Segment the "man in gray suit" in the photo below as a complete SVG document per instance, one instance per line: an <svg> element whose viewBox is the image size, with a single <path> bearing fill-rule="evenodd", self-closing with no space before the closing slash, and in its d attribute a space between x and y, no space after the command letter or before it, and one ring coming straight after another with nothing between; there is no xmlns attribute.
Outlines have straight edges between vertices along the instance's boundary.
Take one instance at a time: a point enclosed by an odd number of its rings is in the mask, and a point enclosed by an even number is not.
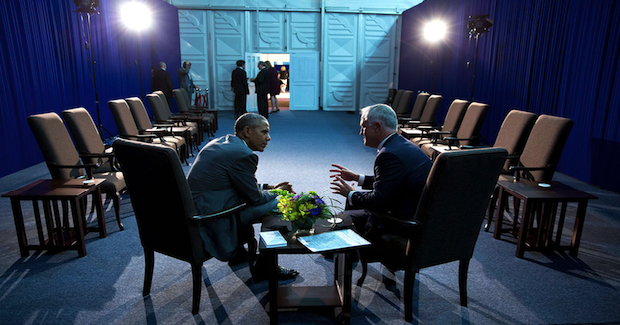
<svg viewBox="0 0 620 325"><path fill-rule="evenodd" d="M212 140L201 150L188 174L187 178L196 208L198 214L209 214L232 207L243 201L250 206L241 212L241 221L244 226L251 227L253 223L261 222L262 216L277 208L277 195L268 191L275 188L293 191L290 183L284 182L274 186L266 184L259 185L255 176L259 157L253 151L263 151L270 140L268 121L263 116L252 113L246 113L237 119L235 126L235 135L228 135ZM217 220L203 223L200 230L204 248L212 255L221 261L229 261L243 253L243 247L238 245L238 236L235 218L225 219L221 218ZM280 279L290 278L298 275L298 271L280 268L279 275Z"/></svg>
<svg viewBox="0 0 620 325"><path fill-rule="evenodd" d="M190 73L191 65L192 65L190 61L184 61L181 68L179 68L177 72L178 74L180 87L186 90L190 102L191 104L192 95L194 91L195 87Z"/></svg>

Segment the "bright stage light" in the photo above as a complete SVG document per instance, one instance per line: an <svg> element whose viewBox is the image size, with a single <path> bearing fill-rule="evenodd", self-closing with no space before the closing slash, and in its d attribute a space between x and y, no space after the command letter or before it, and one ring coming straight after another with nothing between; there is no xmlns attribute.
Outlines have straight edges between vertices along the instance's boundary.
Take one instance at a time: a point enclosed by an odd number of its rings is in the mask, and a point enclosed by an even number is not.
<svg viewBox="0 0 620 325"><path fill-rule="evenodd" d="M136 2L130 2L125 4L121 8L121 19L124 24L130 29L134 30L139 31L146 29L151 25L151 14L150 10L144 3Z"/></svg>
<svg viewBox="0 0 620 325"><path fill-rule="evenodd" d="M441 40L445 37L446 31L446 24L441 21L436 20L427 23L424 28L424 34L425 38L429 41L434 42Z"/></svg>

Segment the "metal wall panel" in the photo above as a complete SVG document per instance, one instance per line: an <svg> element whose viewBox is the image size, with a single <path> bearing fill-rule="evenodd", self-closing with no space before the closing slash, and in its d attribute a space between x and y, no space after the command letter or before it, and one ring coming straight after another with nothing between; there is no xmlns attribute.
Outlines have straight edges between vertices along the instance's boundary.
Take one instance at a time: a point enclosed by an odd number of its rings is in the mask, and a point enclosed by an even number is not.
<svg viewBox="0 0 620 325"><path fill-rule="evenodd" d="M212 20L211 29L213 33L212 51L213 55L213 67L215 68L213 74L213 88L210 92L214 106L219 109L232 109L234 97L230 84L232 71L236 68L236 61L245 58L245 41L246 37L245 33L246 15L244 11L212 11L211 16Z"/></svg>
<svg viewBox="0 0 620 325"><path fill-rule="evenodd" d="M183 61L190 61L192 65L190 72L195 85L203 89L209 87L207 64L208 48L207 37L206 12L199 10L179 10L180 38L181 54L182 62L168 62L168 71L172 74L176 74ZM178 77L172 79L177 81L173 86L178 87Z"/></svg>
<svg viewBox="0 0 620 325"><path fill-rule="evenodd" d="M393 87L394 83L394 56L395 54L396 16L380 15L363 15L364 30L363 43L359 44L364 48L359 52L364 54L361 62L360 85L360 107L362 107L386 101L388 93L388 89Z"/></svg>
<svg viewBox="0 0 620 325"><path fill-rule="evenodd" d="M259 52L266 53L280 53L285 52L285 42L286 38L285 31L285 12L258 12L258 36Z"/></svg>
<svg viewBox="0 0 620 325"><path fill-rule="evenodd" d="M288 13L289 17L287 20L288 32L288 47L284 50L293 52L312 51L319 51L320 45L320 13L305 13L291 12L293 13Z"/></svg>
<svg viewBox="0 0 620 325"><path fill-rule="evenodd" d="M326 19L325 24L326 31L325 50L326 52L324 65L325 69L323 93L323 106L325 110L353 110L356 103L357 89L356 79L358 71L357 67L358 63L358 39L362 39L358 35L358 14L348 14L330 13L325 15Z"/></svg>

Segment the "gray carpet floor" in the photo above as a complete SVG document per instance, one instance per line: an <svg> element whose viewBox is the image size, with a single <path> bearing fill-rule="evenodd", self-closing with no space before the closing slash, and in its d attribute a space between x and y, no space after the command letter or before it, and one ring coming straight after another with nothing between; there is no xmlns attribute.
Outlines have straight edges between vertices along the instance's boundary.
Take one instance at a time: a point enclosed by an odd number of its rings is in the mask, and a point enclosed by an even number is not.
<svg viewBox="0 0 620 325"><path fill-rule="evenodd" d="M125 230L119 232L110 201L105 204L108 238L100 238L95 234L87 234L87 256L80 258L75 251L56 252L34 251L26 258L20 258L9 198L0 198L0 324L267 324L269 319L264 307L267 302L267 282L253 283L246 263L232 268L226 263L211 259L202 266L204 283L199 315L191 315L191 273L189 264L156 253L152 292L149 297L142 297L144 259L129 196L124 194L121 209ZM574 259L564 252L546 253L526 252L523 260L515 257L515 239L509 236L496 241L490 232L481 231L469 271L468 308L459 305L457 262L424 269L416 277L414 296L414 324L620 324L620 195L596 188L557 172L555 179L598 196L588 207L579 255ZM362 173L372 173L375 150L364 146L359 131L359 115L342 112L320 112L281 111L270 116L272 140L260 159L257 177L260 182L275 183L286 180L293 184L296 191L315 191L334 198L329 192L329 167L333 162ZM369 264L369 273L363 287L353 286L352 324L405 324L403 316L403 272L392 273L377 263ZM318 254L281 256L279 264L302 271L297 279L283 282L282 285L328 285L333 277L333 262ZM280 324L313 324L334 323L338 310L288 311L279 313ZM0 194L49 176L46 165L40 164L0 179ZM232 132L234 122L231 112L220 112L219 136ZM35 239L34 222L25 204L26 224L31 240ZM571 205L564 233L570 233L575 206ZM361 274L361 265L354 264L353 281Z"/></svg>

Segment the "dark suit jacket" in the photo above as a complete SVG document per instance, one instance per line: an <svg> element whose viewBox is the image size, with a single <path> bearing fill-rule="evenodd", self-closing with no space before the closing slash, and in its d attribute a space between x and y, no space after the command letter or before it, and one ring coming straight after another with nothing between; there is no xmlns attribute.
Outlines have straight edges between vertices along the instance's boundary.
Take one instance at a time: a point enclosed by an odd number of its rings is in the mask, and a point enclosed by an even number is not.
<svg viewBox="0 0 620 325"><path fill-rule="evenodd" d="M234 93L239 94L249 94L249 89L247 81L247 74L245 70L240 67L238 67L232 71L231 86Z"/></svg>
<svg viewBox="0 0 620 325"><path fill-rule="evenodd" d="M186 70L186 69L182 67L178 69L177 74L178 72L179 82L180 88L185 88L189 95L193 93L193 83L189 76L189 70Z"/></svg>
<svg viewBox="0 0 620 325"><path fill-rule="evenodd" d="M161 69L155 69L153 73L152 80L152 91L160 90L164 93L169 103L173 95L172 94L173 86L170 74L166 71Z"/></svg>
<svg viewBox="0 0 620 325"><path fill-rule="evenodd" d="M373 190L362 192L354 192L351 198L351 209L367 209L373 211L391 213L395 218L410 219L416 211L418 202L432 164L427 155L416 145L398 134L393 134L385 143L377 155L374 166L374 176L365 177L363 188Z"/></svg>
<svg viewBox="0 0 620 325"><path fill-rule="evenodd" d="M259 157L239 138L233 135L228 135L211 141L201 150L187 176L188 181L196 209L197 214L208 214L220 211L234 206L244 201L251 206L260 205L274 199L277 195L268 191L261 190L255 176ZM201 223L200 230L204 248L212 255L220 260L228 260L233 257L238 244L238 237L235 218L225 219L221 218L218 220Z"/></svg>
<svg viewBox="0 0 620 325"><path fill-rule="evenodd" d="M269 73L267 68L262 68L264 69L260 70L256 77L254 81L256 85L256 93L259 94L268 94L270 91L270 82Z"/></svg>

